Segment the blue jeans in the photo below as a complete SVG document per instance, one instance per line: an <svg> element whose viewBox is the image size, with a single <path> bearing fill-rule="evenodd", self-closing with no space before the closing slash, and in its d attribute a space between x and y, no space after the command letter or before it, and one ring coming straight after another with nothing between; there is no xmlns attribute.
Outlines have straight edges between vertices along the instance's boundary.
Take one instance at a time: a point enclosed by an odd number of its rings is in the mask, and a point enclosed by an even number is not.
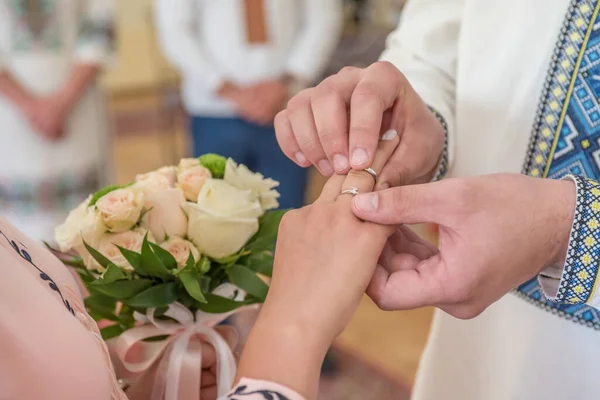
<svg viewBox="0 0 600 400"><path fill-rule="evenodd" d="M250 123L237 118L225 118L203 117L195 116L191 121L194 155L198 156L207 153L216 153L233 159L238 163L244 164L253 171L280 182L279 192L282 194L279 200L281 208L299 208L304 204L304 200L307 181L307 170L299 167L284 155L278 145L273 126L261 126Z"/></svg>

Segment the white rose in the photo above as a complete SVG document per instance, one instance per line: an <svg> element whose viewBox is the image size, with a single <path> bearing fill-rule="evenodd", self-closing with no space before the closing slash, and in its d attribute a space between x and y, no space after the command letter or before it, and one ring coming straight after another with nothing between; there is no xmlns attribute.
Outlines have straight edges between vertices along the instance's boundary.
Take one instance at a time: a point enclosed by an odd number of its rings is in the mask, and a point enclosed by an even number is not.
<svg viewBox="0 0 600 400"><path fill-rule="evenodd" d="M259 199L263 210L275 209L279 207L277 199L281 196L275 188L279 186L279 182L269 178L264 178L263 174L251 172L244 164L237 165L230 157L227 161L223 180L240 189L247 189L251 190L253 195Z"/></svg>
<svg viewBox="0 0 600 400"><path fill-rule="evenodd" d="M168 178L164 175L156 171L148 173L139 175L136 176L136 182L132 187L139 190L145 195L143 196L146 197L151 194L158 191L168 189L171 187Z"/></svg>
<svg viewBox="0 0 600 400"><path fill-rule="evenodd" d="M87 242L92 242L106 231L106 227L98 212L93 207L89 207L91 196L70 212L65 222L55 229L55 240L62 252L67 252L83 246L83 239Z"/></svg>
<svg viewBox="0 0 600 400"><path fill-rule="evenodd" d="M194 264L200 260L200 253L193 243L189 241L185 240L180 237L172 237L167 241L161 244L161 247L169 252L175 259L179 268L185 267L190 254L191 254L194 260Z"/></svg>
<svg viewBox="0 0 600 400"><path fill-rule="evenodd" d="M199 193L206 181L212 177L211 172L203 166L198 165L179 172L177 179L179 188L183 190L185 197L188 201L197 202Z"/></svg>
<svg viewBox="0 0 600 400"><path fill-rule="evenodd" d="M201 165L199 159L197 158L183 158L185 159L181 159L179 164L177 168L179 173L191 168Z"/></svg>
<svg viewBox="0 0 600 400"><path fill-rule="evenodd" d="M162 190L152 193L145 197L145 206L148 211L142 220L141 226L149 230L158 243L163 242L166 237L175 236L185 236L187 232L188 222L187 217L182 208L186 202L182 189L177 188Z"/></svg>
<svg viewBox="0 0 600 400"><path fill-rule="evenodd" d="M117 246L133 251L137 253L141 253L143 241L147 233L147 231L143 229L137 229L135 230L112 234L106 234L99 239L93 247L112 262L112 263L125 270L133 270L133 268L120 251ZM153 240L152 239L149 235L149 240Z"/></svg>
<svg viewBox="0 0 600 400"><path fill-rule="evenodd" d="M103 196L97 201L96 206L105 224L110 232L117 233L126 231L132 228L139 220L143 207L143 200L144 196L142 192L132 187L114 190Z"/></svg>
<svg viewBox="0 0 600 400"><path fill-rule="evenodd" d="M258 219L263 213L261 206L253 197L250 190L240 190L222 180L211 179L206 182L199 195L197 204L186 203L185 210L188 215L188 238L197 246L201 253L213 258L222 258L233 254L240 250L254 234L258 231L259 225Z"/></svg>

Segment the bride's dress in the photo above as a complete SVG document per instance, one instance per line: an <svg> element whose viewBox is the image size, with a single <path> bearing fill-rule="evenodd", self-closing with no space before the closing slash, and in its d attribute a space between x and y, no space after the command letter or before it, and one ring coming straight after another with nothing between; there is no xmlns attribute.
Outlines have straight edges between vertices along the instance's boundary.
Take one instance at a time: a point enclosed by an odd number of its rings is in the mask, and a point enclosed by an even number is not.
<svg viewBox="0 0 600 400"><path fill-rule="evenodd" d="M0 341L0 399L50 399L123 400L128 399L118 386L106 346L102 340L96 324L86 311L75 281L63 264L42 246L24 235L0 217Z"/></svg>

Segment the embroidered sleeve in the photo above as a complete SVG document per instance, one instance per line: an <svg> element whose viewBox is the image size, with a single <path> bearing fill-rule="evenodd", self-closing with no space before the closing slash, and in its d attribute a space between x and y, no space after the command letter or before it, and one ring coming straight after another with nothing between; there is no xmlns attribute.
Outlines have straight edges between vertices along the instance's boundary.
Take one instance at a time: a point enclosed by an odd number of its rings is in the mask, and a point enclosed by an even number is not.
<svg viewBox="0 0 600 400"><path fill-rule="evenodd" d="M79 36L77 42L75 55L78 61L87 63L100 64L110 63L114 55L115 47L114 20L114 0L86 0L86 8L82 14L79 29Z"/></svg>
<svg viewBox="0 0 600 400"><path fill-rule="evenodd" d="M578 176L569 175L564 178L574 181L576 185L576 205L570 238L564 265L551 266L543 271L539 277L540 284L547 298L552 301L564 304L587 304L600 310L600 295L596 292L599 279L600 251L600 183Z"/></svg>
<svg viewBox="0 0 600 400"><path fill-rule="evenodd" d="M432 180L433 182L440 180L444 178L448 170L449 158L448 146L449 138L448 126L444 118L437 110L432 107L429 107L432 112L436 117L442 126L444 130L445 136L444 147L435 173Z"/></svg>
<svg viewBox="0 0 600 400"><path fill-rule="evenodd" d="M217 400L304 400L304 398L291 389L273 382L243 378L235 388L226 396L220 398Z"/></svg>

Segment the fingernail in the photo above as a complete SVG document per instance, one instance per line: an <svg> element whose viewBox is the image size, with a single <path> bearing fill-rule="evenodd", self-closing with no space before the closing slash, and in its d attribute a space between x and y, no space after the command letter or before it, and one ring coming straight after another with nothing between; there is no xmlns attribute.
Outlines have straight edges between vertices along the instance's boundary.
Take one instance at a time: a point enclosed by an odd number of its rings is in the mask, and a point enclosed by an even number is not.
<svg viewBox="0 0 600 400"><path fill-rule="evenodd" d="M333 173L334 172L330 162L328 160L324 159L318 162L318 167L321 171L323 173L327 175L329 175Z"/></svg>
<svg viewBox="0 0 600 400"><path fill-rule="evenodd" d="M391 129L387 131L382 135L381 140L385 141L389 141L394 139L397 135L397 131L395 129Z"/></svg>
<svg viewBox="0 0 600 400"><path fill-rule="evenodd" d="M370 193L368 194L359 195L354 198L356 207L361 211L365 213L369 213L378 210L378 195L374 193Z"/></svg>
<svg viewBox="0 0 600 400"><path fill-rule="evenodd" d="M348 158L345 156L340 154L336 154L333 158L334 166L336 171L341 171L345 170L348 166Z"/></svg>
<svg viewBox="0 0 600 400"><path fill-rule="evenodd" d="M296 161L301 164L306 164L307 160L303 154L302 152L297 152L295 155Z"/></svg>
<svg viewBox="0 0 600 400"><path fill-rule="evenodd" d="M353 153L352 157L352 161L353 165L358 166L360 166L367 163L369 159L368 155L365 149L361 148L356 148Z"/></svg>

